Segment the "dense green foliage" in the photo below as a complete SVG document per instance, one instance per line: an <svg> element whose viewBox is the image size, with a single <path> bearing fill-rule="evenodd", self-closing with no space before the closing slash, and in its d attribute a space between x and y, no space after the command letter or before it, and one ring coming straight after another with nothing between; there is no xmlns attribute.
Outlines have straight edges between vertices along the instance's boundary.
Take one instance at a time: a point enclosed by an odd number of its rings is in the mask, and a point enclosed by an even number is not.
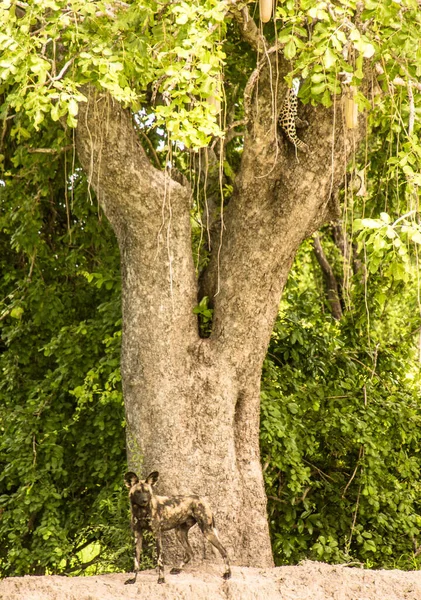
<svg viewBox="0 0 421 600"><path fill-rule="evenodd" d="M33 198L40 183L18 180L2 189L1 221L2 317L0 322L2 343L1 426L0 524L2 573L79 572L80 565L93 559L97 570L130 569L131 557L126 494L120 480L125 467L124 417L118 371L120 328L118 253L113 235L95 205L86 201L87 187L80 173L66 192L72 203L68 224L63 174L65 155L54 161L54 176L35 204ZM330 561L357 560L369 565L414 568L417 564L413 547L420 527L420 434L419 376L414 343L419 324L413 244L406 249L405 276L392 277L403 256L379 258L371 243L366 265L371 273L366 287L361 272L354 275L347 294L349 307L340 323L333 321L326 301L321 274L308 240L299 251L286 289L262 375L262 458L265 468L274 551L277 563L294 562L306 556ZM327 229L322 240L339 276L344 265ZM85 560L82 549L86 544L90 552ZM379 234L383 227L363 230ZM196 310L209 316L205 305Z"/></svg>
<svg viewBox="0 0 421 600"><path fill-rule="evenodd" d="M121 489L121 473L125 464L124 422L119 369L119 353L121 329L118 251L108 223L99 215L97 205L87 202L86 179L76 172L70 186L65 178L66 168L71 169L72 153L52 158L45 156L41 168L48 169L48 183L40 174L38 161L30 179L19 179L18 174L32 169L30 164L12 171L9 183L1 189L0 225L1 289L0 322L1 340L0 365L2 376L0 384L0 504L2 512L0 523L0 565L3 574L70 571L77 566L77 551L93 541L107 539L114 552L126 551L122 565L127 566L129 536L127 530L127 504Z"/></svg>
<svg viewBox="0 0 421 600"><path fill-rule="evenodd" d="M18 113L12 133L21 141L29 139L31 132L43 126L46 118L65 120L70 127L75 127L79 102L85 99L79 85L88 82L108 91L118 100L136 110L143 105L153 103L158 92L162 100L154 109L157 125L163 125L174 140L195 148L206 146L213 135L221 133L217 107L240 84L244 88L244 54L248 54L231 25L245 5L256 18L257 2L228 2L217 0L160 3L155 0L123 2L48 0L26 3L1 0L0 9L1 92L5 93L0 114ZM379 82L384 91L390 91L396 77L404 76L405 81L416 82L421 68L421 49L414 42L418 37L421 17L417 0L364 0L340 0L334 4L316 0L287 1L277 4L275 20L264 29L268 44L277 43L282 54L292 67L286 78L290 83L295 74L305 79L300 95L304 101L330 106L336 95L342 93L339 73L346 84L361 88L367 60L378 60ZM360 89L358 96L360 106L370 105ZM242 103L241 94L236 103Z"/></svg>
<svg viewBox="0 0 421 600"><path fill-rule="evenodd" d="M344 314L339 323L332 318L321 271L308 241L303 244L291 272L263 370L261 442L269 502L270 523L275 557L278 563L294 563L305 557L335 562L357 561L369 566L412 569L420 566L419 535L421 527L420 482L421 455L420 418L420 321L421 309L419 256L420 232L418 213L420 151L416 137L409 141L403 126L402 104L393 106L391 119L387 121L382 104L379 112L371 115L371 133L366 142L371 151L368 162L365 156L355 157L355 168L366 169L361 195L354 195L350 187L344 194L341 240L331 226L323 229L322 244L339 283L340 298Z"/></svg>
<svg viewBox="0 0 421 600"><path fill-rule="evenodd" d="M384 283L373 284L367 297L371 318L371 334L367 336L367 316L363 293L353 310L348 312L338 324L325 312L320 277L310 259L309 242L302 248L290 277L279 319L276 325L263 371L261 441L268 495L271 530L277 563L294 563L305 557L335 562L357 560L369 566L411 568L418 567L414 546L421 526L420 503L420 422L421 418L419 369L415 356L411 329L418 321L415 285L411 294L396 293L386 309L378 310L376 296Z"/></svg>
<svg viewBox="0 0 421 600"><path fill-rule="evenodd" d="M121 323L118 248L74 156L72 131L83 96L79 85L90 81L134 109L143 108L143 142L151 158L162 165L171 148L176 166L189 177L198 154L188 155L181 145L168 145L170 138L193 148L207 144L211 136L220 133L216 106L225 97L229 119L243 119L242 93L256 62L255 54L240 37L238 28L223 2L119 3L42 0L33 3L0 1L0 119L0 180L0 571L3 576L31 573L77 573L89 563L100 572L132 568L127 498L121 482L125 467L124 415L119 370ZM345 71L358 88L368 59L378 60L373 101L366 153L354 163L365 172L366 193L356 198L348 191L343 200L343 229L353 245L353 266L344 259L327 227L321 240L338 279L344 315L339 324L331 317L320 270L308 241L303 244L291 273L263 370L261 441L274 552L277 563L295 562L305 556L330 561L356 560L370 566L418 567L417 542L420 526L420 389L417 347L420 313L417 245L421 240L417 216L421 157L418 122L409 126L412 111L418 110L420 95L415 83L421 71L421 50L417 44L420 16L417 0L367 2L339 1L334 5L314 0L278 3L276 30L271 23L264 29L271 44L278 38L284 56L292 65L286 80L299 73L306 79L300 93L303 101L330 105L339 89L337 73ZM206 257L200 201L223 188L222 203L229 200L243 145L239 136L226 146L223 181L209 172L196 174L193 240L198 272ZM205 336L210 330L212 314L204 297L196 309ZM357 97L360 106L368 106L361 92Z"/></svg>

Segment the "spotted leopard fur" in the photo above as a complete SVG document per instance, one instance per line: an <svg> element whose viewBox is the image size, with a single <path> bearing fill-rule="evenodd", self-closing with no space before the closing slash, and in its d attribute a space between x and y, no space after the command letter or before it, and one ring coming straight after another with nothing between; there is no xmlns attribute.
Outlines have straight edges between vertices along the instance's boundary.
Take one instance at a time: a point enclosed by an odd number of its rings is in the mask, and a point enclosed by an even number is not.
<svg viewBox="0 0 421 600"><path fill-rule="evenodd" d="M281 110L278 122L280 126L285 133L289 141L293 143L295 147L303 152L308 152L308 145L298 138L296 130L296 126L304 126L305 122L301 121L297 116L298 102L297 95L298 91L296 87L292 87L288 91L287 95L283 104Z"/></svg>

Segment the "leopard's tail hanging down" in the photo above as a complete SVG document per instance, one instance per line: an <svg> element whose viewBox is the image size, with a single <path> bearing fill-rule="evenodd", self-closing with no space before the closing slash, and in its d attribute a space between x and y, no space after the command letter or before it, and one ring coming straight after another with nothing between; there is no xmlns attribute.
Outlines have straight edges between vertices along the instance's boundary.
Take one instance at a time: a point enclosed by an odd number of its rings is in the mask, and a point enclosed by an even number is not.
<svg viewBox="0 0 421 600"><path fill-rule="evenodd" d="M308 145L298 138L296 129L297 125L300 121L297 116L298 102L298 98L297 98L299 86L299 79L293 79L293 85L289 90L282 106L278 122L285 134L288 140L299 150L305 153L309 150Z"/></svg>

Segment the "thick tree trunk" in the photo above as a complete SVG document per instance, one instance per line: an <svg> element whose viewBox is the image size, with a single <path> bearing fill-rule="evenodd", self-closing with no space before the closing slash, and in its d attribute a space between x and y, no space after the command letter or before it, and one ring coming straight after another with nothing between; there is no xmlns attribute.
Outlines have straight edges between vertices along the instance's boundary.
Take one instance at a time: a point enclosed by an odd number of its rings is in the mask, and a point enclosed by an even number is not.
<svg viewBox="0 0 421 600"><path fill-rule="evenodd" d="M200 291L214 300L214 323L210 339L200 339L193 309L199 298L192 257L189 217L190 191L151 166L137 138L129 113L108 97L96 97L90 90L87 105L81 105L77 139L78 156L114 229L120 246L123 284L123 332L122 371L127 420L127 434L130 468L141 470L143 476L154 469L161 472L159 491L166 494L197 493L208 497L216 515L218 528L234 564L265 567L272 565L264 489L259 453L259 390L262 365L283 287L296 251L301 241L329 217L331 192L340 181L351 144L334 124L333 110L311 109L312 137L305 139L311 150L309 156L298 161L292 149L278 148L271 95L270 69L262 72L234 195L225 214L222 248L215 248ZM198 542L204 557L208 551Z"/></svg>

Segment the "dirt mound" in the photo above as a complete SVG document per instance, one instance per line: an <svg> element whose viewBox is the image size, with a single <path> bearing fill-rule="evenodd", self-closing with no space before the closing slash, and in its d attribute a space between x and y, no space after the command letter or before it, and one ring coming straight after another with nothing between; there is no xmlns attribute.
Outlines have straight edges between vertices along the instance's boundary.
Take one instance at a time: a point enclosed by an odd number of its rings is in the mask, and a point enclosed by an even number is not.
<svg viewBox="0 0 421 600"><path fill-rule="evenodd" d="M0 600L126 600L143 598L150 600L421 600L421 572L383 571L372 571L307 561L298 566L269 569L259 569L234 567L232 580L222 581L219 570L209 567L205 569L191 569L177 576L166 575L166 584L158 586L156 571L147 571L140 573L136 585L124 586L128 574L114 574L91 577L77 577L69 578L56 576L8 578L0 581Z"/></svg>

